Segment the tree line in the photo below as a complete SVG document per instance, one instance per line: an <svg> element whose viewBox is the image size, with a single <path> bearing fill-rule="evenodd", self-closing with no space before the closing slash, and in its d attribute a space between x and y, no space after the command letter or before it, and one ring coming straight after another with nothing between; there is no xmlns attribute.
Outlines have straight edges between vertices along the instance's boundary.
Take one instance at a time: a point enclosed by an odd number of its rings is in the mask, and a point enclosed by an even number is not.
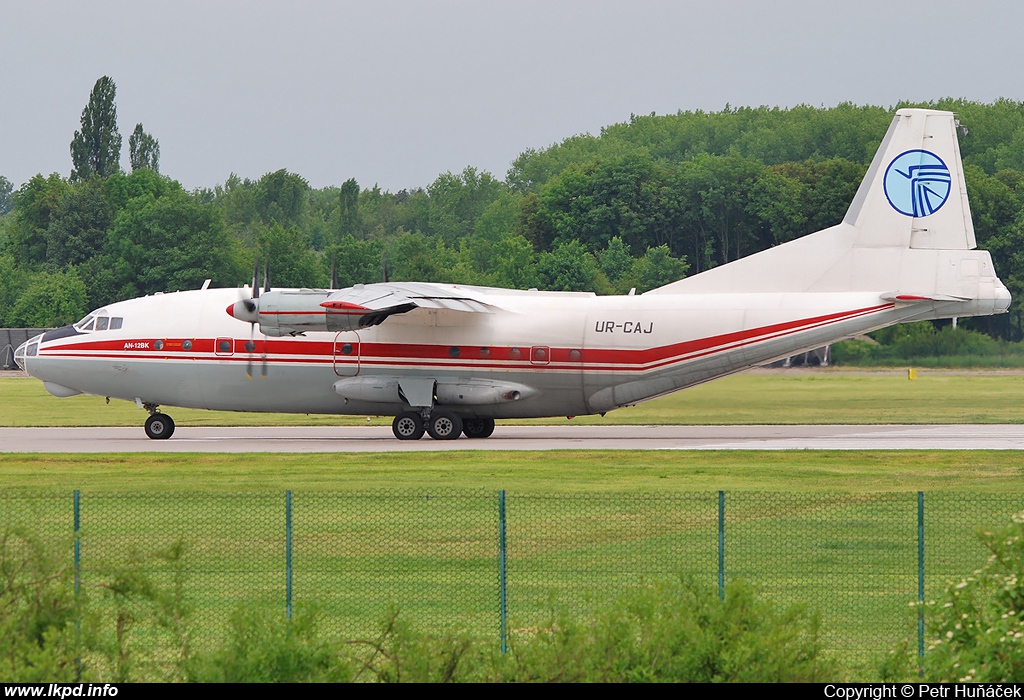
<svg viewBox="0 0 1024 700"><path fill-rule="evenodd" d="M994 337L1017 341L1024 336L1019 300L1024 292L1024 103L1001 100L987 104L952 99L893 109L845 104L830 108L735 108L633 117L593 135L577 135L544 149L527 149L513 163L504 180L471 166L458 173L445 173L424 187L391 192L349 181L317 190L298 174L280 170L250 181L233 174L215 188L190 191L159 173L159 143L138 124L130 140L130 172L122 171L113 81L98 80L71 144L72 174L37 175L16 190L0 176L0 326L48 326L75 320L91 308L141 294L198 287L208 277L217 285L235 286L248 281L257 249L270 258L275 286L328 286L334 276L339 286L390 279L613 293L642 292L840 222L896 109L918 105L955 111L969 132L960 143L979 246L992 251L997 271L1016 298L1009 315L970 322Z"/></svg>

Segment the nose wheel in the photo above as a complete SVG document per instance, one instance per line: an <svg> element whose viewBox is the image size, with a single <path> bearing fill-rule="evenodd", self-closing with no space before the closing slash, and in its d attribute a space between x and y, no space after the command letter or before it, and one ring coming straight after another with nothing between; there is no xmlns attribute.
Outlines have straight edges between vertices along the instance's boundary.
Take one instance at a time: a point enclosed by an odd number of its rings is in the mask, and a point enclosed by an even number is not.
<svg viewBox="0 0 1024 700"><path fill-rule="evenodd" d="M148 438L156 440L167 439L171 437L176 426L170 416L160 413L154 413L145 421L145 432Z"/></svg>

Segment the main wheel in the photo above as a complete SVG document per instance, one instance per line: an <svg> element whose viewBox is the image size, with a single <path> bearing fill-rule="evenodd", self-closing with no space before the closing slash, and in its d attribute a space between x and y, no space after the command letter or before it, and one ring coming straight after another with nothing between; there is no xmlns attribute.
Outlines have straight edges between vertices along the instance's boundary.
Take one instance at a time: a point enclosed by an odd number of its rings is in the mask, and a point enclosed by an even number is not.
<svg viewBox="0 0 1024 700"><path fill-rule="evenodd" d="M424 435L424 425L421 416L417 413L411 412L404 412L395 417L392 427L394 435L400 440L418 440Z"/></svg>
<svg viewBox="0 0 1024 700"><path fill-rule="evenodd" d="M433 412L428 422L427 430L432 438L439 440L456 440L463 431L463 421L458 415L444 411Z"/></svg>
<svg viewBox="0 0 1024 700"><path fill-rule="evenodd" d="M171 437L176 426L170 416L160 413L154 413L145 421L145 432L148 437L155 440L167 439Z"/></svg>
<svg viewBox="0 0 1024 700"><path fill-rule="evenodd" d="M493 418L468 418L464 420L463 432L469 438L487 438L493 433L495 426L495 422Z"/></svg>

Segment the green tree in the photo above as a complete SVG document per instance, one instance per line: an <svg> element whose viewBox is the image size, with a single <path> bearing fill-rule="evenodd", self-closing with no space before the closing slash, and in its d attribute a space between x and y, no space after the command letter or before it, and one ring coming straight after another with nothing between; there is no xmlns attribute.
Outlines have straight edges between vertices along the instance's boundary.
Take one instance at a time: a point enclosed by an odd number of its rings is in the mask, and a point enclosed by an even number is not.
<svg viewBox="0 0 1024 700"><path fill-rule="evenodd" d="M63 269L70 265L80 264L100 253L106 242L107 234L113 220L112 210L107 199L103 180L96 178L74 184L65 194L52 214L45 235L47 244L46 261L49 268Z"/></svg>
<svg viewBox="0 0 1024 700"><path fill-rule="evenodd" d="M6 321L10 326L39 328L66 325L78 320L87 312L87 298L85 285L73 269L65 273L61 272L55 273L40 272L33 275L27 287L15 303Z"/></svg>
<svg viewBox="0 0 1024 700"><path fill-rule="evenodd" d="M567 241L557 245L552 252L541 254L537 267L541 283L545 289L556 291L598 291L598 280L599 268L595 259L579 241Z"/></svg>
<svg viewBox="0 0 1024 700"><path fill-rule="evenodd" d="M13 201L12 197L13 185L6 177L0 175L0 216L2 216L10 211L13 206Z"/></svg>
<svg viewBox="0 0 1024 700"><path fill-rule="evenodd" d="M338 287L343 288L355 285L376 282L381 279L381 252L382 244L378 241L366 241L357 239L350 235L344 237L339 244L330 248L325 256L325 262L329 266L333 257L336 270Z"/></svg>
<svg viewBox="0 0 1024 700"><path fill-rule="evenodd" d="M121 299L159 292L198 288L207 277L216 284L228 286L239 284L248 277L247 270L251 269L251 258L242 252L228 234L220 210L177 188L158 198L145 195L131 199L124 210L118 215L110 233L104 257L106 266L113 272L115 282L114 297Z"/></svg>
<svg viewBox="0 0 1024 700"><path fill-rule="evenodd" d="M130 162L133 172L140 169L147 168L155 172L159 172L159 159L160 151L158 141L151 134L144 132L142 123L138 123L129 139L129 146Z"/></svg>
<svg viewBox="0 0 1024 700"><path fill-rule="evenodd" d="M539 288L541 284L536 263L537 256L530 241L521 235L514 233L503 236L494 245L493 262L491 266L493 273L493 283L502 287L517 289Z"/></svg>
<svg viewBox="0 0 1024 700"><path fill-rule="evenodd" d="M269 261L272 285L278 287L300 287L315 288L326 287L328 279L323 270L318 254L310 248L309 242L303 231L296 226L286 228L275 222L271 227L262 228L256 235L257 245Z"/></svg>
<svg viewBox="0 0 1024 700"><path fill-rule="evenodd" d="M309 184L301 177L282 169L265 175L256 183L253 200L256 211L264 223L269 225L276 222L286 227L302 223L302 219L308 208Z"/></svg>
<svg viewBox="0 0 1024 700"><path fill-rule="evenodd" d="M606 248L597 255L601 269L617 291L624 292L632 285L627 286L623 289L619 282L629 278L636 260L630 253L620 237L616 236L610 239Z"/></svg>
<svg viewBox="0 0 1024 700"><path fill-rule="evenodd" d="M688 269L688 264L684 258L676 258L672 256L667 246L649 247L644 256L636 261L633 266L632 275L638 292L642 293L681 279L685 276Z"/></svg>
<svg viewBox="0 0 1024 700"><path fill-rule="evenodd" d="M348 236L356 236L361 230L361 225L359 209L359 199L360 189L358 183L353 177L343 183L340 189L339 196L338 225L338 242Z"/></svg>
<svg viewBox="0 0 1024 700"><path fill-rule="evenodd" d="M59 209L64 197L70 189L70 185L55 173L46 178L37 174L26 183L13 195L14 205L14 221L8 227L7 232L9 249L19 264L29 266L38 266L46 261L48 242L46 236L52 218Z"/></svg>
<svg viewBox="0 0 1024 700"><path fill-rule="evenodd" d="M81 131L76 131L70 147L73 164L71 180L81 180L95 175L106 177L119 170L121 136L118 130L115 100L116 94L116 87L112 79L104 75L95 84L91 92L89 101L81 116Z"/></svg>
<svg viewBox="0 0 1024 700"><path fill-rule="evenodd" d="M0 327L13 326L8 319L15 304L27 285L29 274L21 267L17 266L12 255L0 253Z"/></svg>
<svg viewBox="0 0 1024 700"><path fill-rule="evenodd" d="M477 171L474 167L467 167L458 176L449 172L440 175L427 189L429 200L428 227L424 232L443 237L447 245L453 245L461 238L471 235L474 231L475 224L489 205L498 198L506 186L489 173Z"/></svg>

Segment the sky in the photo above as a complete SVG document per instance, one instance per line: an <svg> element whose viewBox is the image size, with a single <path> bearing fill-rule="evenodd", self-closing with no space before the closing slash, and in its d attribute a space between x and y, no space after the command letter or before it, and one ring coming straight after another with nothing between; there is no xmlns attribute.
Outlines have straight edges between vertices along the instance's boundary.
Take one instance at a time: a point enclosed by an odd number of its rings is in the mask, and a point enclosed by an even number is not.
<svg viewBox="0 0 1024 700"><path fill-rule="evenodd" d="M214 0L162 2L0 0L0 173L18 186L37 173L71 174L70 143L95 80L106 74L116 83L123 166L128 166L128 137L138 122L160 142L160 171L190 189L222 184L232 172L252 180L283 167L302 176L314 187L337 186L349 178L390 191L426 186L441 173L472 166L503 178L517 155L642 114L742 106L833 106L842 102L883 105L956 96L988 103L1000 97L1023 101L1024 4L1015 0L867 0L563 1L559 0L388 2Z"/></svg>

